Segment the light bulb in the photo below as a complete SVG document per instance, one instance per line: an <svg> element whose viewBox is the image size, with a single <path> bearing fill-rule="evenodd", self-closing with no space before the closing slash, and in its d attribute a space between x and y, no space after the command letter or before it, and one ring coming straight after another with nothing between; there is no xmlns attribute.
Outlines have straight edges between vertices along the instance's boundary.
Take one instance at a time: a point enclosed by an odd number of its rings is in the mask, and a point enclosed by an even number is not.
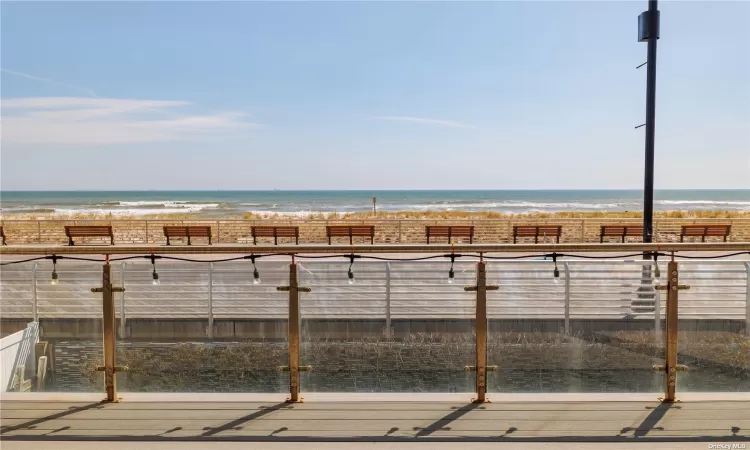
<svg viewBox="0 0 750 450"><path fill-rule="evenodd" d="M57 272L53 270L50 284L52 285L56 285L59 283L58 276Z"/></svg>
<svg viewBox="0 0 750 450"><path fill-rule="evenodd" d="M159 274L154 270L152 274L153 281L152 282L153 285L160 285Z"/></svg>
<svg viewBox="0 0 750 450"><path fill-rule="evenodd" d="M655 278L660 278L660 270L658 264L655 264L654 267L654 274Z"/></svg>
<svg viewBox="0 0 750 450"><path fill-rule="evenodd" d="M253 276L254 278L252 283L256 285L261 283L261 280L257 268L255 270L254 268Z"/></svg>
<svg viewBox="0 0 750 450"><path fill-rule="evenodd" d="M454 280L455 275L453 267L451 267L449 271L448 278L448 283L451 284L455 281Z"/></svg>
<svg viewBox="0 0 750 450"><path fill-rule="evenodd" d="M558 277L554 278L553 277L553 282L555 285L559 285L560 283L560 278Z"/></svg>
<svg viewBox="0 0 750 450"><path fill-rule="evenodd" d="M355 281L354 274L350 269L348 272L348 284L353 285L351 284L355 284Z"/></svg>

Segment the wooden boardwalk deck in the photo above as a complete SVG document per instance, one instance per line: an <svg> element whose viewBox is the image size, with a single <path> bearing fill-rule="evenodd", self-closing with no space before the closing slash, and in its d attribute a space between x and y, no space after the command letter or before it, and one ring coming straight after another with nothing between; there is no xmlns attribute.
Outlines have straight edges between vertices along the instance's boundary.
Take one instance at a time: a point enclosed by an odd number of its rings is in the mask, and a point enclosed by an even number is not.
<svg viewBox="0 0 750 450"><path fill-rule="evenodd" d="M159 397L159 394L122 394L130 399L114 405L69 396L75 401L65 400L67 394L57 394L57 400L34 400L35 394L26 394L30 400L19 400L24 394L13 394L0 401L1 428L0 438L7 443L18 441L116 441L183 442L224 441L265 443L301 441L364 443L464 442L569 443L702 442L750 442L750 401L747 393L723 394L715 401L690 400L689 392L685 401L674 404L661 404L650 394L630 394L631 402L622 394L599 395L600 401L586 401L586 394L528 395L517 397L537 400L509 401L501 395L495 402L481 405L467 402L464 394L420 395L417 401L383 401L388 396L361 394L337 395L309 394L306 403L288 404L278 395L254 396L267 401L233 401L211 394L197 394ZM406 394L395 398L411 398ZM233 396L237 399L254 397Z"/></svg>

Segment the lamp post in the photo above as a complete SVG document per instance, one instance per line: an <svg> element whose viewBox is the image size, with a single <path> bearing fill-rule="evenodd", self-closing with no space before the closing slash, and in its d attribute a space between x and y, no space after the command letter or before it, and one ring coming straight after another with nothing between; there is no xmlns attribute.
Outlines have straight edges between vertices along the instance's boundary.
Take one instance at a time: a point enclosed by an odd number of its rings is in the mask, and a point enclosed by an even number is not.
<svg viewBox="0 0 750 450"><path fill-rule="evenodd" d="M645 145L643 233L643 243L651 243L653 239L653 205L654 173L655 110L656 65L657 49L657 41L659 37L659 13L657 0L648 0L648 10L640 14L638 18L638 36L639 42L647 42L647 77L646 100ZM651 266L643 264L641 285L638 290L638 301L631 303L631 310L635 311L636 307L640 313L641 308L652 309L655 305L655 297L656 293L651 282ZM651 254L644 253L643 260L651 260Z"/></svg>
<svg viewBox="0 0 750 450"><path fill-rule="evenodd" d="M656 63L657 53L657 41L659 37L659 14L657 0L648 0L648 10L639 15L639 42L647 41L647 63L646 115L645 132L645 158L644 191L643 243L651 243L653 235L653 201L654 167L655 114Z"/></svg>

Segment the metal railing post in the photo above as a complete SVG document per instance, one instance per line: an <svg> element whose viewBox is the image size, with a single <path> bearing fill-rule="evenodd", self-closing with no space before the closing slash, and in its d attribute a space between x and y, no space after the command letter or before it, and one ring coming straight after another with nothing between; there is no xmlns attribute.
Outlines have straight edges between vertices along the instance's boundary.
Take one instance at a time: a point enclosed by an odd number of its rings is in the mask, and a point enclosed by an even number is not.
<svg viewBox="0 0 750 450"><path fill-rule="evenodd" d="M299 296L299 292L310 292L311 288L299 286L299 276L298 265L294 262L290 263L289 282L289 286L279 286L276 290L289 292L288 320L288 351L289 361L288 366L281 369L288 370L290 381L290 396L286 402L302 402L302 398L299 396L300 388L300 371L310 370L310 366L301 366L300 348L301 342L300 336L301 332L301 317Z"/></svg>
<svg viewBox="0 0 750 450"><path fill-rule="evenodd" d="M666 329L665 360L664 365L654 366L656 370L664 371L666 375L665 380L665 394L661 401L667 403L676 401L676 377L677 371L686 370L685 366L677 364L678 344L678 290L689 289L689 286L679 284L678 263L673 260L668 263L668 282L666 286L662 285L655 287L660 290L667 290L666 319Z"/></svg>
<svg viewBox="0 0 750 450"><path fill-rule="evenodd" d="M37 284L37 274L38 262L34 262L32 270L32 287L31 285L32 314L33 322L39 322L38 309Z"/></svg>
<svg viewBox="0 0 750 450"><path fill-rule="evenodd" d="M111 266L107 259L107 263L102 266L102 288L92 288L91 291L96 293L98 292L102 293L103 335L104 366L97 367L97 371L103 371L104 375L106 392L108 402L115 402L119 401L116 388L116 372L127 370L124 368L115 366L116 357L116 336L115 332L116 324L114 298L114 292L122 292L124 288L113 287L111 280Z"/></svg>
<svg viewBox="0 0 750 450"><path fill-rule="evenodd" d="M747 281L746 279L746 304L745 319L746 323L745 330L746 335L750 336L750 262L746 262L745 264Z"/></svg>
<svg viewBox="0 0 750 450"><path fill-rule="evenodd" d="M570 299L571 295L570 274L569 262L564 262L563 264L565 276L564 284L564 292L565 300L564 307L564 331L566 335L570 335Z"/></svg>
<svg viewBox="0 0 750 450"><path fill-rule="evenodd" d="M385 268L386 272L385 291L385 300L386 312L385 310L386 319L385 336L390 338L391 334L391 269L390 262L386 262Z"/></svg>
<svg viewBox="0 0 750 450"><path fill-rule="evenodd" d="M125 275L126 263L122 262L120 271L122 287L123 290L120 297L120 338L123 339L126 337L126 321L125 294Z"/></svg>
<svg viewBox="0 0 750 450"><path fill-rule="evenodd" d="M486 285L486 264L480 260L477 264L476 285L463 287L465 291L476 291L475 332L475 347L476 353L475 366L466 366L464 370L474 370L476 373L476 387L477 397L471 400L475 403L482 403L490 401L486 396L487 388L487 371L492 371L496 369L496 366L487 366L487 336L488 332L487 309L487 290L498 290L498 285L490 286Z"/></svg>
<svg viewBox="0 0 750 450"><path fill-rule="evenodd" d="M207 336L209 339L213 339L213 324L214 320L213 313L213 303L212 299L213 279L213 275L214 263L210 262L208 268L208 319Z"/></svg>

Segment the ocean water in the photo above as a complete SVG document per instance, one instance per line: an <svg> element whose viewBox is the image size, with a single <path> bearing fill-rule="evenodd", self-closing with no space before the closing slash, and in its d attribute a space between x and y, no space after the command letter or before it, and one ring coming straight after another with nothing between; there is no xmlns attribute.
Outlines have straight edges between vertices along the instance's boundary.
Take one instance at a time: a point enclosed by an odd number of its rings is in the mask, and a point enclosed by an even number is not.
<svg viewBox="0 0 750 450"><path fill-rule="evenodd" d="M186 213L209 217L238 216L245 212L302 216L317 212L363 212L372 210L372 198L377 197L377 211L491 211L513 213L575 211L633 211L642 209L642 190L524 190L366 191L275 191L22 191L0 191L0 209L3 214L43 214L66 215L73 213L132 215ZM654 207L658 210L710 210L750 211L750 190L656 190Z"/></svg>

